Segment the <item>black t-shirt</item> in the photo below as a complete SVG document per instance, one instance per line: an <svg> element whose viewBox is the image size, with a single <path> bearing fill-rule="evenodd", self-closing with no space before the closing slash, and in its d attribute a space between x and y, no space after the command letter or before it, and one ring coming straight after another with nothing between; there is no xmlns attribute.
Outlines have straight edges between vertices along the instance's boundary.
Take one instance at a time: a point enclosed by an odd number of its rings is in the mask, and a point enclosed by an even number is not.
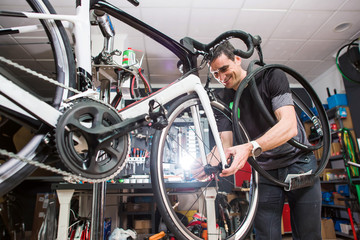
<svg viewBox="0 0 360 240"><path fill-rule="evenodd" d="M288 81L285 74L280 69L274 69L272 70L268 70L255 77L256 84L260 95L266 107L273 117L275 119L274 111L281 107L289 105L294 105L291 92ZM273 126L268 123L256 105L255 101L251 95L250 91L250 87L246 87L241 96L239 105L240 115L240 119L249 135L250 140L254 140L262 135ZM276 148L262 153L257 159L259 163L265 170L269 170L287 166L297 161L298 157L301 155L300 150L287 143ZM229 106L233 101L236 91L232 89L227 89L223 88L218 94L219 99ZM216 115L218 127L220 132L225 131L232 131L232 127L231 122L226 118ZM299 119L297 119L298 123L298 134L294 139L302 143L308 143L304 129Z"/></svg>

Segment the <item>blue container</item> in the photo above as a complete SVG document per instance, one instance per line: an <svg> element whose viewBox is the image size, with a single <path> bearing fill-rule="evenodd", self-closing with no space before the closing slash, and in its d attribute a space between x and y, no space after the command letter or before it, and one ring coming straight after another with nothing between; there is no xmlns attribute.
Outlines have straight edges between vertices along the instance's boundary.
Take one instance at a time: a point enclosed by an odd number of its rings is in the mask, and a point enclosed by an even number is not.
<svg viewBox="0 0 360 240"><path fill-rule="evenodd" d="M332 192L322 192L322 204L333 205L334 205L334 200Z"/></svg>
<svg viewBox="0 0 360 240"><path fill-rule="evenodd" d="M301 121L305 122L306 121L311 119L306 115L306 114L305 112L302 112L300 117ZM318 113L316 108L314 107L310 108L311 112L312 111L316 116L318 116Z"/></svg>
<svg viewBox="0 0 360 240"><path fill-rule="evenodd" d="M349 197L350 196L349 191L349 186L347 185L339 185L338 188L338 193L345 197Z"/></svg>
<svg viewBox="0 0 360 240"><path fill-rule="evenodd" d="M306 114L306 113L302 111L300 115L300 120L303 122L310 120L309 118ZM310 109L317 117L318 115L318 113L316 108L315 107L311 107ZM323 104L324 110L328 110L329 108L328 109L328 104Z"/></svg>
<svg viewBox="0 0 360 240"><path fill-rule="evenodd" d="M333 108L337 106L347 106L348 104L346 94L336 94L332 96L327 98L327 102L328 102L329 109Z"/></svg>
<svg viewBox="0 0 360 240"><path fill-rule="evenodd" d="M341 228L340 224L349 224L351 223L347 220L336 220L334 224L335 231L340 232L341 232Z"/></svg>

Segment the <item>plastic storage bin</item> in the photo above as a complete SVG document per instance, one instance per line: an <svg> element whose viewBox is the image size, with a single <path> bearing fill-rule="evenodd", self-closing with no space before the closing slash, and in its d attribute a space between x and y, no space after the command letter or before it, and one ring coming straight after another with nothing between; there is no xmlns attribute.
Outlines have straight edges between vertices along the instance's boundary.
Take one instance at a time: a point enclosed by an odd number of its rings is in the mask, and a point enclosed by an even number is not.
<svg viewBox="0 0 360 240"><path fill-rule="evenodd" d="M347 106L348 104L346 94L336 94L327 98L328 105L329 109L333 108L337 106Z"/></svg>

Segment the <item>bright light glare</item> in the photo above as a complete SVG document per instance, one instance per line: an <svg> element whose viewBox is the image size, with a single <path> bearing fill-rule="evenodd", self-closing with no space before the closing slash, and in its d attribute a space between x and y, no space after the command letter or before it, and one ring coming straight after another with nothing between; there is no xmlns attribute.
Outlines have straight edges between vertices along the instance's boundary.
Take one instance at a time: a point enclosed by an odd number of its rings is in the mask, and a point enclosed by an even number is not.
<svg viewBox="0 0 360 240"><path fill-rule="evenodd" d="M193 164L194 160L194 156L192 156L187 152L183 151L181 155L180 162L180 164L183 170L190 170Z"/></svg>

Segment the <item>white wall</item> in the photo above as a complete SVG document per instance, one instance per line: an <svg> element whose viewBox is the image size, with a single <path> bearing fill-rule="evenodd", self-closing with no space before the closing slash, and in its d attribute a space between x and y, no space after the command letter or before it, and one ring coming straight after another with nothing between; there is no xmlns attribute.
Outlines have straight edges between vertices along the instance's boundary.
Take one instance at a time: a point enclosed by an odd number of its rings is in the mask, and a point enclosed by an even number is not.
<svg viewBox="0 0 360 240"><path fill-rule="evenodd" d="M334 93L334 89L336 89L337 93L345 93L345 89L342 77L335 64L333 66L317 78L310 83L318 95L323 104L327 104L327 97L328 97L326 88L329 88L332 96Z"/></svg>

